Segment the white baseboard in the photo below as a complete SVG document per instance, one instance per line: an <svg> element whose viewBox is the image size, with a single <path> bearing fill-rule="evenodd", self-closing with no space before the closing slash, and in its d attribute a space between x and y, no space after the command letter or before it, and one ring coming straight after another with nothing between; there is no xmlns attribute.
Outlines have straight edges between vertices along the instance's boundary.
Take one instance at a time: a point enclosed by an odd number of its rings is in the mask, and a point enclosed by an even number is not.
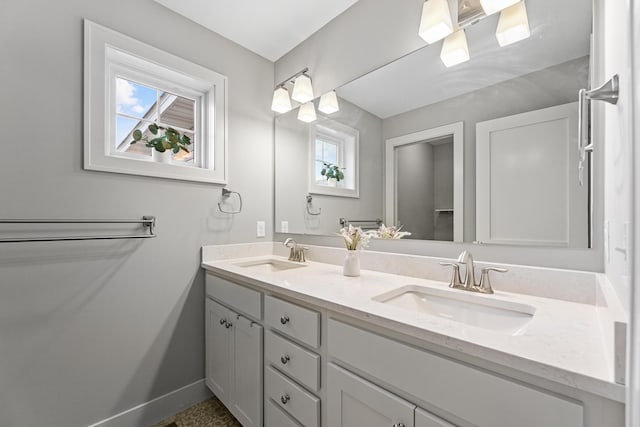
<svg viewBox="0 0 640 427"><path fill-rule="evenodd" d="M189 407L210 398L212 394L206 386L204 378L202 379L132 408L93 424L87 427L148 427Z"/></svg>

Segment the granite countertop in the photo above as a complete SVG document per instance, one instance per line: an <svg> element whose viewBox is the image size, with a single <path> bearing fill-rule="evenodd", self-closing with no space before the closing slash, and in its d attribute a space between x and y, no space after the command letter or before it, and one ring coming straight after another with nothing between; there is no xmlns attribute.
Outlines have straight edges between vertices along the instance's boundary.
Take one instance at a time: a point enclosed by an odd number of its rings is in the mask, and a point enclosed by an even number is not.
<svg viewBox="0 0 640 427"><path fill-rule="evenodd" d="M450 289L444 282L362 269L360 277L346 277L342 275L342 267L332 264L308 261L303 267L274 271L262 264L251 267L241 266L269 259L277 259L286 263L287 258L270 255L207 261L202 261L202 267L221 276L239 280L331 310L361 319L443 347L462 352L546 379L617 401L624 402L624 386L614 383L612 364L608 359L595 305L496 290L494 295L470 294L479 301L483 299L499 300L529 305L536 309L531 321L514 336L508 333L485 329L379 302L371 298L403 286L415 285L446 292L464 292Z"/></svg>

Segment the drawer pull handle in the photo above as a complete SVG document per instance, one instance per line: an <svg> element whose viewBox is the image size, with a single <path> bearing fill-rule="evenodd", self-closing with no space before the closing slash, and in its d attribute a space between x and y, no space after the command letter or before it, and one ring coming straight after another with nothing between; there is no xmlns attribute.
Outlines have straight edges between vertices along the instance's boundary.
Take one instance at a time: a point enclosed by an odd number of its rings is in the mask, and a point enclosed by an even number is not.
<svg viewBox="0 0 640 427"><path fill-rule="evenodd" d="M286 316L282 316L280 319L281 324L284 325L288 323L289 323L290 319L289 317L285 315Z"/></svg>
<svg viewBox="0 0 640 427"><path fill-rule="evenodd" d="M287 394L283 394L280 399L283 405L284 404L288 404L286 403L290 400L290 396Z"/></svg>
<svg viewBox="0 0 640 427"><path fill-rule="evenodd" d="M282 364L286 364L288 363L290 359L289 355L284 355L283 357L282 355L280 359Z"/></svg>
<svg viewBox="0 0 640 427"><path fill-rule="evenodd" d="M406 426L402 423L396 423L392 426L395 427L404 427Z"/></svg>
<svg viewBox="0 0 640 427"><path fill-rule="evenodd" d="M226 325L227 322L226 319L220 319L219 323L221 324L219 325L224 325L222 326Z"/></svg>
<svg viewBox="0 0 640 427"><path fill-rule="evenodd" d="M225 326L228 330L230 328L234 325L230 322L227 322Z"/></svg>

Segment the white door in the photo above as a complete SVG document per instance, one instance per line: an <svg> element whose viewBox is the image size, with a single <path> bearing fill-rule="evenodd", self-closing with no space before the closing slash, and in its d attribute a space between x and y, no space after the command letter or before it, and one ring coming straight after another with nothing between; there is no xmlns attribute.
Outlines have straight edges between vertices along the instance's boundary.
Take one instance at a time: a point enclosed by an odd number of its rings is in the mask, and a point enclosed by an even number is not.
<svg viewBox="0 0 640 427"><path fill-rule="evenodd" d="M231 382L233 355L233 334L231 328L227 328L227 322L230 317L230 311L219 304L207 298L206 303L206 321L205 325L206 343L206 384L217 397L223 402L228 401L231 395Z"/></svg>
<svg viewBox="0 0 640 427"><path fill-rule="evenodd" d="M233 372L234 391L232 407L232 412L244 427L256 426L262 427L262 406L263 400L262 395L263 385L262 381L263 375L262 367L263 329L260 325L236 314L232 321L235 343L234 374Z"/></svg>
<svg viewBox="0 0 640 427"><path fill-rule="evenodd" d="M349 372L330 363L327 370L327 425L334 427L414 427L414 405Z"/></svg>
<svg viewBox="0 0 640 427"><path fill-rule="evenodd" d="M478 123L476 129L476 241L490 243L586 248L588 244L588 186L579 186L578 175L577 125L577 103L571 103Z"/></svg>

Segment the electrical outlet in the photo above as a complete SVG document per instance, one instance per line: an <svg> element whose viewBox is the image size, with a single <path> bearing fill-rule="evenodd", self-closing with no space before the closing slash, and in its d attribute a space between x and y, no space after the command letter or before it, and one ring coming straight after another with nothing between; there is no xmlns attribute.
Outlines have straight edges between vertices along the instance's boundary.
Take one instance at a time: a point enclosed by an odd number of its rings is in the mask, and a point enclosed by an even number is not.
<svg viewBox="0 0 640 427"><path fill-rule="evenodd" d="M280 232L283 233L288 233L289 231L288 225L288 221L281 221Z"/></svg>
<svg viewBox="0 0 640 427"><path fill-rule="evenodd" d="M265 237L265 222L263 221L257 221L256 226L256 237Z"/></svg>

